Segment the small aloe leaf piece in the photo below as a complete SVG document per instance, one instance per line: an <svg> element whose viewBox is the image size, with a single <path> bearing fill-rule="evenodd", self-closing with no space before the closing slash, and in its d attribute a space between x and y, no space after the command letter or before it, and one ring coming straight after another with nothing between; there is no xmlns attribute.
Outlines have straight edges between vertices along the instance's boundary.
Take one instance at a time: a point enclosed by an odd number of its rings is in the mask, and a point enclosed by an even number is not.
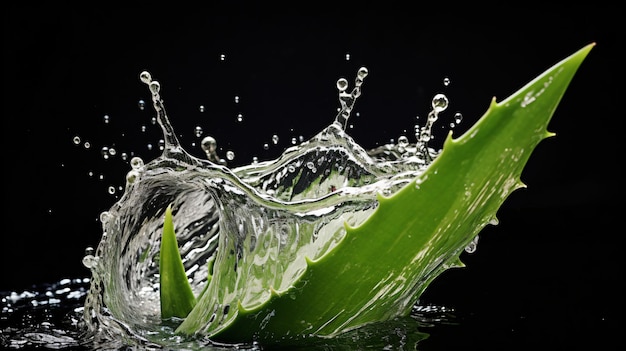
<svg viewBox="0 0 626 351"><path fill-rule="evenodd" d="M307 268L286 290L277 291L271 286L265 286L271 293L265 301L258 301L251 308L238 304L235 318L213 329L202 327L213 311L205 310L201 301L176 331L185 334L202 334L217 341L244 342L255 340L276 341L301 338L311 335L329 337L369 324L408 315L415 302L432 281L447 269L464 266L459 256L486 225L497 223L496 212L513 191L525 186L520 179L521 173L533 151L540 141L555 134L547 131L548 124L575 73L595 43L591 43L561 61L501 102L492 101L486 112L476 124L460 137L453 139L451 132L444 143L442 152L418 178L389 197L378 196L379 205L373 214L357 228L346 225L346 234L336 246L315 261L305 257Z"/></svg>
<svg viewBox="0 0 626 351"><path fill-rule="evenodd" d="M182 318L186 317L196 304L196 300L194 296L183 265L179 250L174 228L171 204L166 209L165 213L162 238L160 249L160 287L161 319L168 319L173 317Z"/></svg>

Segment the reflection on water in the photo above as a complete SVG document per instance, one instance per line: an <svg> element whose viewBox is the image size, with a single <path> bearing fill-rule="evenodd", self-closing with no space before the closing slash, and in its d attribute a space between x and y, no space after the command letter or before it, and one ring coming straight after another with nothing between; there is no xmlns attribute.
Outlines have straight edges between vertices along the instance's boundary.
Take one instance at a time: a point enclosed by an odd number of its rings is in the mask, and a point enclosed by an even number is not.
<svg viewBox="0 0 626 351"><path fill-rule="evenodd" d="M23 350L35 348L73 350L104 350L126 348L121 340L98 340L84 328L82 320L84 300L90 285L89 278L63 279L55 283L37 286L30 290L0 292L0 344L2 348ZM429 335L422 331L437 326L457 323L454 310L441 306L417 304L408 317L364 327L338 336L332 339L311 338L296 344L271 345L270 349L297 350L349 350L360 349L391 350L413 350L418 343ZM180 344L180 349L216 351L221 350L263 350L266 345L257 344L245 345L200 344ZM154 344L154 349L162 348Z"/></svg>

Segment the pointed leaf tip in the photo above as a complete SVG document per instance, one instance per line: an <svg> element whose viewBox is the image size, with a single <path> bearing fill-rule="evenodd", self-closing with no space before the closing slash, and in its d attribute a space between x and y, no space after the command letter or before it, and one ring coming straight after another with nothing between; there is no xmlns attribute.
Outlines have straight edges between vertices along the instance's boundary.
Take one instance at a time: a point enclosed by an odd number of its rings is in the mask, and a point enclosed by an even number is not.
<svg viewBox="0 0 626 351"><path fill-rule="evenodd" d="M178 244L174 229L173 218L171 204L166 208L164 218L163 231L160 250L160 293L161 315L162 319L167 319L172 317L185 318L196 304L196 300L191 289L179 251Z"/></svg>

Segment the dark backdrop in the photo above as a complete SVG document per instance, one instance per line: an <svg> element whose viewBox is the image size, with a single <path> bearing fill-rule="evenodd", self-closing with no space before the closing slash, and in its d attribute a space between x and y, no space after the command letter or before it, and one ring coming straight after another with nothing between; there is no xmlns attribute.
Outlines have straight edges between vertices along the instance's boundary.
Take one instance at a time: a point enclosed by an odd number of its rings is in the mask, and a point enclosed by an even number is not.
<svg viewBox="0 0 626 351"><path fill-rule="evenodd" d="M327 9L304 8L300 13L243 6L227 8L210 4L205 7L166 9L113 9L5 8L3 12L3 218L0 291L29 289L39 284L90 275L80 262L87 247L96 247L101 235L99 213L109 208L121 194L108 194L108 186L121 187L130 165L117 155L105 161L99 152L104 145L149 159L157 155L159 130L149 124L153 112L149 102L143 111L138 108L138 100L150 101L148 90L138 77L146 69L162 84L162 95L174 127L187 149L202 156L193 128L198 125L218 140L221 155L232 149L236 155L232 165L248 164L255 155L262 160L276 157L294 135L308 138L331 122L339 105L335 83L342 76L352 83L358 68L365 65L369 70L349 133L364 147L373 147L412 130L416 115L426 117L433 94L444 91L452 103L438 125L439 141L455 111L465 116L458 132L472 125L485 111L492 97L502 100L554 64L591 42L598 43L579 69L548 127L558 136L540 142L521 177L528 187L514 192L497 214L501 224L483 229L476 253L461 256L468 267L446 272L429 287L421 301L455 309L461 326L430 330L432 345L533 346L604 346L623 342L623 232L620 228L624 195L622 181L624 111L623 24L618 10L595 2L582 8L549 6L459 10L408 5L394 7L364 4ZM281 137L279 144L263 150L273 133ZM89 150L81 146L87 140L93 145ZM447 88L442 82L446 76L452 81ZM72 143L75 136L81 137L81 145ZM240 112L244 121L235 121Z"/></svg>

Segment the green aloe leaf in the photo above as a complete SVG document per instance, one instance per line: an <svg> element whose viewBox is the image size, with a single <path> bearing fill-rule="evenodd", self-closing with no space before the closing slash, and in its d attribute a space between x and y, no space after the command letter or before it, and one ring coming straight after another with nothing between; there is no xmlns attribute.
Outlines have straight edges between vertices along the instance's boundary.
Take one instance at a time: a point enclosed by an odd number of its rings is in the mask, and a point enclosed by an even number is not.
<svg viewBox="0 0 626 351"><path fill-rule="evenodd" d="M506 99L500 102L492 101L487 111L475 125L457 139L448 134L441 153L419 177L389 197L378 196L379 205L371 216L357 228L345 224L346 234L336 246L314 261L306 257L306 270L286 289L277 292L270 284L263 285L270 293L250 309L242 305L232 306L227 313L236 315L224 323L205 328L213 311L201 303L207 294L199 298L199 302L176 331L185 334L201 334L218 341L243 342L254 340L273 340L296 339L311 335L331 337L367 324L408 315L415 302L433 280L448 268L464 266L458 257L486 225L497 223L496 213L508 196L517 189L525 186L520 179L521 173L538 142L555 134L547 131L548 123L577 70L595 43L591 43L559 62ZM177 292L187 301L189 293L185 278L179 275L172 287L162 284L171 300ZM176 259L171 251L160 263ZM249 284L264 284L256 281Z"/></svg>
<svg viewBox="0 0 626 351"><path fill-rule="evenodd" d="M179 251L178 244L175 233L171 205L166 208L165 212L162 239L160 249L160 292L161 314L162 319L168 319L174 317L185 318L196 304L196 299L193 293L187 277Z"/></svg>

